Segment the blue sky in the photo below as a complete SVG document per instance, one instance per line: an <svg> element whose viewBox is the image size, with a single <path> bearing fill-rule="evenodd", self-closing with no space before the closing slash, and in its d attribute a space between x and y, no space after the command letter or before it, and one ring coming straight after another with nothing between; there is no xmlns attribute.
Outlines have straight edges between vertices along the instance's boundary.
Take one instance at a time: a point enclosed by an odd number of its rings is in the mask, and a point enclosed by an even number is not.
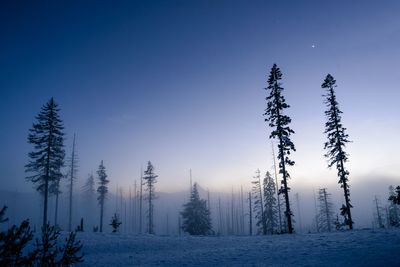
<svg viewBox="0 0 400 267"><path fill-rule="evenodd" d="M336 170L327 170L323 152L324 109L321 84L326 74L330 73L337 79L337 94L343 114L343 121L353 142L348 147L349 156L350 183L361 183L366 179L385 177L390 181L398 181L397 152L400 148L397 138L400 125L398 118L400 109L397 105L400 63L400 4L396 1L216 1L100 1L81 3L65 1L35 3L28 1L15 3L2 3L0 9L1 34L0 51L0 140L2 169L0 183L1 188L25 190L31 186L24 181L24 166L31 147L26 142L28 131L42 105L53 96L60 106L67 133L66 148L70 151L73 133L77 133L77 148L80 161L79 175L82 180L104 160L113 186L130 184L140 176L140 166L151 160L156 167L160 190L173 191L187 188L189 168L193 170L194 179L206 188L222 190L242 184L248 186L255 169L270 170L272 163L268 128L262 115L266 104L266 78L273 62L282 69L286 100L291 106L287 113L293 120L292 126L296 133L293 137L297 150L294 156L296 164L290 171L293 177L292 188L315 187L337 184Z"/></svg>

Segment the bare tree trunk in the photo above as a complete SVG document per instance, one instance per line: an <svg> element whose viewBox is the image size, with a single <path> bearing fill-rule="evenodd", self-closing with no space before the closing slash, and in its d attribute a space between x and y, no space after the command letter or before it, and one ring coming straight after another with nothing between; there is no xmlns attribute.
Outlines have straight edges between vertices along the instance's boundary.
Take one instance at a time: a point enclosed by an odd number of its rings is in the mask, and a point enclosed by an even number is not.
<svg viewBox="0 0 400 267"><path fill-rule="evenodd" d="M68 231L71 231L72 225L72 200L73 188L73 184L75 168L75 133L73 139L73 144L71 157L70 176L69 198L69 216L68 227Z"/></svg>

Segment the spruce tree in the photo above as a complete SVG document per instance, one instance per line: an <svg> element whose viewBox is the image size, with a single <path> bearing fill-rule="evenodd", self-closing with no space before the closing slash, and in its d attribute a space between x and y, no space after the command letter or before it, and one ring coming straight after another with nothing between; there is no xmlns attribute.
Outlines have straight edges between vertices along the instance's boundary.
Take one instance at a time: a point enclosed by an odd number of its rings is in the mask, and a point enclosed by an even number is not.
<svg viewBox="0 0 400 267"><path fill-rule="evenodd" d="M212 228L211 224L210 211L207 205L206 200L200 198L197 187L197 183L194 183L191 193L190 199L188 203L184 204L184 209L181 213L183 219L182 230L192 235L207 235L212 233Z"/></svg>
<svg viewBox="0 0 400 267"><path fill-rule="evenodd" d="M400 205L400 186L398 186L397 185L396 190L395 194L394 192L390 195L389 200L393 202L395 204Z"/></svg>
<svg viewBox="0 0 400 267"><path fill-rule="evenodd" d="M284 198L286 207L285 213L288 231L289 233L293 233L292 218L293 215L290 208L288 180L290 177L287 167L295 164L296 163L289 158L291 151L295 151L295 147L293 143L290 139L290 135L295 133L289 126L291 122L291 118L283 113L285 110L290 107L287 103L282 93L284 89L281 86L282 73L275 63L270 72L268 80L268 87L265 89L269 91L269 95L266 97L267 103L267 107L264 114L266 117L265 121L269 122L269 126L273 129L269 137L271 139L278 139L278 154L277 158L279 163L279 172L282 176L281 186L279 193L284 194Z"/></svg>
<svg viewBox="0 0 400 267"><path fill-rule="evenodd" d="M109 181L108 179L107 181L107 176L105 167L102 160L100 164L97 172L98 178L98 183L99 185L97 189L98 194L98 198L97 198L100 208L100 226L99 231L102 232L103 230L103 226L104 206L108 191L107 183L108 185Z"/></svg>
<svg viewBox="0 0 400 267"><path fill-rule="evenodd" d="M263 187L261 181L260 170L257 170L252 182L253 185L252 190L254 199L255 199L253 207L256 221L256 225L258 228L258 234L262 233L260 234L266 235L267 233L267 228L264 207Z"/></svg>
<svg viewBox="0 0 400 267"><path fill-rule="evenodd" d="M64 142L63 124L58 114L59 108L52 97L42 108L40 112L36 117L37 121L32 127L28 136L28 142L34 146L34 150L29 153L29 162L26 166L26 172L33 174L25 178L34 183L36 187L36 190L42 194L44 198L43 213L43 227L45 227L48 221L47 216L49 191L49 187L56 182L62 177L61 168L64 164L64 159L65 155L63 142Z"/></svg>
<svg viewBox="0 0 400 267"><path fill-rule="evenodd" d="M156 197L155 194L155 183L157 182L156 178L158 177L154 172L154 168L151 162L149 161L148 160L148 165L146 171L144 172L143 181L146 186L146 190L148 194L146 198L148 202L148 233L150 234L154 234L154 225L153 221L154 211L154 206L153 202Z"/></svg>
<svg viewBox="0 0 400 267"><path fill-rule="evenodd" d="M120 226L123 223L120 220L118 215L116 214L118 213L114 213L114 214L111 220L110 225L113 229L112 232L114 233L118 232L118 230Z"/></svg>
<svg viewBox="0 0 400 267"><path fill-rule="evenodd" d="M341 116L342 112L339 108L334 89L336 86L336 80L328 73L321 87L326 90L325 98L325 102L327 109L325 113L327 120L325 124L325 133L327 136L328 141L324 145L324 149L328 152L324 155L328 160L328 166L329 168L335 165L338 172L339 182L344 191L345 204L342 205L341 214L345 219L345 224L349 226L349 229L353 229L353 223L351 213L350 194L348 182L349 171L344 166L348 159L348 154L344 151L346 143L350 142L346 133L346 128L343 127L341 120Z"/></svg>
<svg viewBox="0 0 400 267"><path fill-rule="evenodd" d="M270 234L274 234L277 230L278 224L278 209L276 195L276 188L274 180L270 173L267 171L263 182L264 200L264 213L266 228L266 232Z"/></svg>
<svg viewBox="0 0 400 267"><path fill-rule="evenodd" d="M395 190L393 186L389 186L389 197L388 216L389 226L394 227L400 227L400 211L398 205L393 201L396 197L396 195Z"/></svg>

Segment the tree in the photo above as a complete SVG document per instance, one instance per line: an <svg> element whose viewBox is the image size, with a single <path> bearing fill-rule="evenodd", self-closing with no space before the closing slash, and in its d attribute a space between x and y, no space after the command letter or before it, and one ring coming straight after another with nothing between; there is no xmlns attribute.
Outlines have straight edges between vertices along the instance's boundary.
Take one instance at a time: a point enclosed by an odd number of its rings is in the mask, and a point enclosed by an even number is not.
<svg viewBox="0 0 400 267"><path fill-rule="evenodd" d="M122 223L119 218L117 214L115 212L111 220L110 226L112 226L113 230L112 232L114 233L118 232L118 230L119 228Z"/></svg>
<svg viewBox="0 0 400 267"><path fill-rule="evenodd" d="M182 230L192 235L207 235L212 233L212 228L211 224L210 211L207 205L206 200L200 198L197 187L197 183L194 183L191 193L190 199L188 203L184 204L184 209L181 213L183 219Z"/></svg>
<svg viewBox="0 0 400 267"><path fill-rule="evenodd" d="M326 188L321 188L318 192L318 213L317 217L318 223L317 222L318 232L321 232L326 231L331 232L334 224L334 219L333 205L331 201L330 196L331 194L328 193Z"/></svg>
<svg viewBox="0 0 400 267"><path fill-rule="evenodd" d="M385 228L384 224L384 220L382 215L383 209L384 208L380 206L380 202L377 197L377 196L374 197L374 201L376 212L376 221L379 229L380 228Z"/></svg>
<svg viewBox="0 0 400 267"><path fill-rule="evenodd" d="M341 122L341 116L342 112L339 108L334 89L336 86L336 81L329 73L320 87L326 89L325 99L324 103L326 104L327 109L325 113L327 120L324 133L327 134L328 141L324 143L324 149L328 152L324 155L328 160L328 167L330 168L335 164L338 172L339 182L344 191L345 203L342 205L341 214L345 219L345 224L349 226L349 229L353 229L353 223L351 213L350 194L348 182L349 171L345 169L344 163L346 163L348 159L348 154L344 151L346 143L350 142L346 133L346 128L344 128Z"/></svg>
<svg viewBox="0 0 400 267"><path fill-rule="evenodd" d="M48 221L47 216L48 205L49 187L51 184L55 183L62 177L61 168L64 164L64 159L65 155L63 142L64 142L63 124L58 114L59 108L52 97L42 108L40 112L36 117L38 123L34 123L28 136L28 142L34 146L34 151L29 153L29 162L26 166L26 172L33 174L25 178L36 185L36 190L42 194L44 198L43 215L43 227L45 227Z"/></svg>
<svg viewBox="0 0 400 267"><path fill-rule="evenodd" d="M389 199L388 216L389 226L394 227L400 227L400 213L398 205L397 206L396 201L392 201L397 198L396 195L395 190L393 186L389 186L389 196L388 201ZM397 196L400 196L400 187L397 187Z"/></svg>
<svg viewBox="0 0 400 267"><path fill-rule="evenodd" d="M98 178L98 183L99 185L97 189L98 194L99 194L97 199L100 206L100 227L99 229L101 233L103 229L103 225L104 205L107 196L108 190L107 184L109 183L109 180L107 180L107 176L105 167L102 160L100 164L97 172Z"/></svg>
<svg viewBox="0 0 400 267"><path fill-rule="evenodd" d="M68 231L71 231L72 227L72 206L73 186L75 179L76 181L77 171L77 158L75 146L76 146L75 139L75 135L74 133L72 148L72 150L70 158L68 159L69 167L69 207L68 226Z"/></svg>
<svg viewBox="0 0 400 267"><path fill-rule="evenodd" d="M54 195L55 195L56 198L54 220L54 225L58 226L58 212L59 200L59 196L62 192L60 189L60 185L61 177L57 177L57 178L54 183L51 184L49 190L50 193Z"/></svg>
<svg viewBox="0 0 400 267"><path fill-rule="evenodd" d="M253 195L254 199L255 199L253 207L255 215L256 223L257 228L258 226L258 234L263 233L261 234L266 235L267 231L266 221L265 216L264 210L263 189L261 182L260 171L261 170L257 170L255 175L253 178L255 179L252 181L253 187L252 186Z"/></svg>
<svg viewBox="0 0 400 267"><path fill-rule="evenodd" d="M148 202L148 233L150 234L154 234L153 215L154 209L153 202L156 196L155 195L155 183L157 182L156 178L158 177L154 172L154 168L151 162L149 160L148 163L147 169L144 173L143 179L146 186L145 190L149 193L146 197L146 198Z"/></svg>
<svg viewBox="0 0 400 267"><path fill-rule="evenodd" d="M295 164L296 163L289 158L291 151L295 151L295 147L293 143L290 139L290 135L295 133L289 126L291 122L291 118L283 113L289 106L282 94L283 90L284 90L279 81L282 79L282 73L275 63L270 72L267 89L270 94L266 97L267 103L267 107L264 114L269 125L273 129L269 137L271 139L278 139L278 154L277 158L279 162L279 173L282 174L281 188L279 189L279 193L284 194L285 204L286 208L285 213L287 224L288 232L293 234L292 219L293 215L290 208L288 180L290 177L287 167Z"/></svg>
<svg viewBox="0 0 400 267"><path fill-rule="evenodd" d="M89 225L93 225L94 221L93 220L94 211L96 206L95 207L96 196L95 181L94 176L91 172L88 176L83 187L82 187L84 202L85 213L86 217L86 221L89 222Z"/></svg>
<svg viewBox="0 0 400 267"><path fill-rule="evenodd" d="M7 206L3 206L3 207L0 211L0 223L3 223L8 221L9 219L5 217L5 213L7 209Z"/></svg>
<svg viewBox="0 0 400 267"><path fill-rule="evenodd" d="M391 201L395 204L400 205L400 186L397 186L396 189L396 193L392 192L389 198L390 202Z"/></svg>
<svg viewBox="0 0 400 267"><path fill-rule="evenodd" d="M272 234L273 234L277 231L278 223L278 219L277 200L275 196L276 192L276 189L274 180L270 173L267 171L263 182L264 200L264 211L265 215L264 215L266 227L266 232Z"/></svg>

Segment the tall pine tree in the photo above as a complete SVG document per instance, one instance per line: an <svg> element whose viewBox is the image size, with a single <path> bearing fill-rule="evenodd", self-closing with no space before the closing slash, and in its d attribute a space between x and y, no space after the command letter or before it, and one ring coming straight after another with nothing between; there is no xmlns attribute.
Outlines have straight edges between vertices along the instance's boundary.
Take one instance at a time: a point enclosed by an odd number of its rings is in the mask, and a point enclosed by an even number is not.
<svg viewBox="0 0 400 267"><path fill-rule="evenodd" d="M345 224L349 226L349 229L353 229L353 223L351 213L350 194L348 180L349 171L344 166L348 159L348 155L344 149L349 140L346 131L341 122L341 116L342 112L339 108L334 89L336 86L336 80L328 73L321 87L326 90L325 98L326 96L325 102L327 109L325 113L327 120L325 124L325 133L327 136L328 141L324 143L324 148L328 152L324 155L328 160L328 167L336 166L338 172L339 182L344 191L345 204L342 205L341 214L345 219Z"/></svg>
<svg viewBox="0 0 400 267"><path fill-rule="evenodd" d="M264 114L269 125L273 129L269 137L271 139L278 139L278 154L277 158L279 162L279 172L282 176L281 186L279 193L284 194L286 208L285 213L287 224L288 232L293 234L292 217L293 215L290 208L288 180L290 176L287 170L287 166L293 166L295 162L289 159L290 151L295 151L295 147L293 143L290 139L290 135L295 132L288 126L291 122L291 118L283 113L285 110L290 107L286 102L282 94L284 89L281 86L282 73L275 63L270 72L268 80L268 87L265 89L269 91L269 95L266 97L267 103L267 107Z"/></svg>
<svg viewBox="0 0 400 267"><path fill-rule="evenodd" d="M153 202L156 196L155 195L155 183L157 182L156 178L158 177L154 172L154 168L151 162L149 161L148 160L148 165L143 177L144 183L146 185L146 189L148 193L147 197L146 198L148 202L148 233L150 234L154 234L154 224L153 220L154 214L154 206Z"/></svg>
<svg viewBox="0 0 400 267"><path fill-rule="evenodd" d="M194 183L191 193L190 199L188 203L184 204L184 209L181 213L183 219L182 230L192 235L204 235L211 234L212 232L210 213L206 200L201 199L198 192L197 183Z"/></svg>
<svg viewBox="0 0 400 267"><path fill-rule="evenodd" d="M322 232L326 231L331 232L334 226L334 218L333 205L330 198L331 193L328 193L326 188L321 188L318 192L318 197L319 208L317 217L318 223L317 222L318 232Z"/></svg>
<svg viewBox="0 0 400 267"><path fill-rule="evenodd" d="M103 231L103 227L104 207L105 201L107 196L108 190L107 184L109 183L109 180L107 180L107 176L105 167L103 163L103 161L102 160L97 171L98 179L98 183L99 185L97 189L98 194L99 194L97 199L100 206L100 227L99 229L101 233Z"/></svg>
<svg viewBox="0 0 400 267"><path fill-rule="evenodd" d="M25 178L36 185L36 190L42 194L44 198L43 213L43 228L47 225L48 220L47 217L49 190L50 186L58 182L62 176L61 169L64 164L65 151L64 150L64 135L63 131L64 129L62 121L58 115L59 109L53 98L51 98L42 108L40 112L36 117L37 121L32 127L28 136L28 142L34 146L34 151L29 153L29 162L26 166L26 172L33 174Z"/></svg>

